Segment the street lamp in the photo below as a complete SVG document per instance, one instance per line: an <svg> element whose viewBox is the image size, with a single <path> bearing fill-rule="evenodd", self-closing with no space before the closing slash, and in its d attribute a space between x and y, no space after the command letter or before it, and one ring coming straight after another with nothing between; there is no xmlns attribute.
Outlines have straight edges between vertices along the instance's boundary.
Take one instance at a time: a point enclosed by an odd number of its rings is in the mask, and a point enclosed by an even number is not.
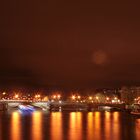
<svg viewBox="0 0 140 140"><path fill-rule="evenodd" d="M112 100L112 103L115 103L115 100Z"/></svg>
<svg viewBox="0 0 140 140"><path fill-rule="evenodd" d="M89 100L92 100L92 98L93 97L89 96Z"/></svg>
<svg viewBox="0 0 140 140"><path fill-rule="evenodd" d="M99 98L100 97L96 96L96 103L99 103Z"/></svg>
<svg viewBox="0 0 140 140"><path fill-rule="evenodd" d="M96 97L97 101L99 98L97 95Z"/></svg>
<svg viewBox="0 0 140 140"><path fill-rule="evenodd" d="M75 98L75 95L72 95L72 100L75 100L76 96Z"/></svg>
<svg viewBox="0 0 140 140"><path fill-rule="evenodd" d="M109 97L107 97L106 99L108 102L109 98Z"/></svg>
<svg viewBox="0 0 140 140"><path fill-rule="evenodd" d="M40 98L40 95L38 93L37 97Z"/></svg>
<svg viewBox="0 0 140 140"><path fill-rule="evenodd" d="M57 96L59 100L61 96L59 95L57 95Z"/></svg>
<svg viewBox="0 0 140 140"><path fill-rule="evenodd" d="M17 93L15 96L16 100L19 96Z"/></svg>
<svg viewBox="0 0 140 140"><path fill-rule="evenodd" d="M6 92L1 93L4 95L6 95Z"/></svg>
<svg viewBox="0 0 140 140"><path fill-rule="evenodd" d="M78 99L82 98L80 97L82 96L78 96Z"/></svg>
<svg viewBox="0 0 140 140"><path fill-rule="evenodd" d="M54 94L53 99L56 99L56 95L55 96Z"/></svg>
<svg viewBox="0 0 140 140"><path fill-rule="evenodd" d="M118 103L120 103L120 100L118 98Z"/></svg>

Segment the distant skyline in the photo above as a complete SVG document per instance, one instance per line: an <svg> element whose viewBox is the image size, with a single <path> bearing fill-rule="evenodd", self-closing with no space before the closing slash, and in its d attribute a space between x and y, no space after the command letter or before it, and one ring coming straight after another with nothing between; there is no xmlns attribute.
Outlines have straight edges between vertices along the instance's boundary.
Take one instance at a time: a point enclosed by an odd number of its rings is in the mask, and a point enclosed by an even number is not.
<svg viewBox="0 0 140 140"><path fill-rule="evenodd" d="M0 28L0 87L7 86L20 86L40 88L62 88L66 89L75 88L81 88L86 89L90 88L113 87L117 87L133 85L140 85L140 18L139 14L140 14L139 4L131 2L124 3L121 1L107 3L107 1L103 2L95 2L91 0L87 1L72 0L70 1L59 0L59 1L54 0L40 1L35 0L27 1L28 0L20 1L15 0L13 1L2 1L0 5L0 18L1 16Z"/></svg>

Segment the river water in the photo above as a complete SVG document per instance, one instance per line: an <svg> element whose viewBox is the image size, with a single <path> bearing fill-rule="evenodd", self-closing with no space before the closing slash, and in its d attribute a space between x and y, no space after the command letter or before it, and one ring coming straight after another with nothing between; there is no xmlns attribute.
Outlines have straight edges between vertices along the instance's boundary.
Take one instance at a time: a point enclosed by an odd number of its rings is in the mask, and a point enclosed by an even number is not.
<svg viewBox="0 0 140 140"><path fill-rule="evenodd" d="M19 112L17 109L16 111L2 112L0 112L0 140L140 140L140 119L123 112L50 112L36 111L32 113Z"/></svg>

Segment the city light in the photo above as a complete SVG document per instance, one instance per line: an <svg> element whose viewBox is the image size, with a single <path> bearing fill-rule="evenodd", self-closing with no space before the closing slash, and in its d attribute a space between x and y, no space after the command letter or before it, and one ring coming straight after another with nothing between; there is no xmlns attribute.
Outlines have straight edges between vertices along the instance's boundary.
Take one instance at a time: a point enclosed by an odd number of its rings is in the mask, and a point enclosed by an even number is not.
<svg viewBox="0 0 140 140"><path fill-rule="evenodd" d="M41 97L38 93L37 97L40 98Z"/></svg>
<svg viewBox="0 0 140 140"><path fill-rule="evenodd" d="M72 98L74 101L76 97L73 95L72 94Z"/></svg>
<svg viewBox="0 0 140 140"><path fill-rule="evenodd" d="M62 101L59 101L59 103L62 103Z"/></svg>
<svg viewBox="0 0 140 140"><path fill-rule="evenodd" d="M1 93L4 95L6 95L6 92Z"/></svg>
<svg viewBox="0 0 140 140"><path fill-rule="evenodd" d="M42 95L39 94L35 95L35 98L40 98L41 96Z"/></svg>
<svg viewBox="0 0 140 140"><path fill-rule="evenodd" d="M92 100L92 97L90 95L89 100Z"/></svg>
<svg viewBox="0 0 140 140"><path fill-rule="evenodd" d="M62 96L58 95L56 96L59 98Z"/></svg>
<svg viewBox="0 0 140 140"><path fill-rule="evenodd" d="M113 103L116 101L112 100L112 104Z"/></svg>
<svg viewBox="0 0 140 140"><path fill-rule="evenodd" d="M70 97L71 98L67 97L64 99L66 100L63 100L63 97L62 98L61 94L57 94L60 92L55 92L56 94L46 96L44 93L44 96L41 92L37 92L41 94L35 94L35 95L31 93L26 93L26 94L19 91L17 92L12 92L12 94L9 94L9 92L1 92L1 100L13 100L15 99L27 101L26 100L29 102L32 101L38 101L36 102L42 101L43 103L43 101L47 102L51 101L49 102L56 102L56 103L60 101L61 103L62 99L63 101L70 102L71 101L74 103L81 103L85 104L90 103L102 103L115 104L119 104L126 103L120 98L119 100L118 96L113 94L112 96L110 95L111 96L107 96L103 94L101 93L103 92L93 94L93 95L88 96L84 96L80 95L79 91L77 94L77 92L73 93L72 94ZM134 99L133 97L133 103L135 103L139 104L140 102L140 98L138 95L136 98L136 95ZM62 104L63 103L65 102L62 102Z"/></svg>
<svg viewBox="0 0 140 140"><path fill-rule="evenodd" d="M79 99L82 97L80 96L76 97Z"/></svg>
<svg viewBox="0 0 140 140"><path fill-rule="evenodd" d="M53 98L56 99L56 95L53 95Z"/></svg>
<svg viewBox="0 0 140 140"><path fill-rule="evenodd" d="M55 100L59 100L61 97L61 95L59 93L58 95L54 95L51 97Z"/></svg>
<svg viewBox="0 0 140 140"><path fill-rule="evenodd" d="M99 98L97 95L96 97L97 101Z"/></svg>
<svg viewBox="0 0 140 140"><path fill-rule="evenodd" d="M109 98L109 97L107 97L106 99L108 102Z"/></svg>
<svg viewBox="0 0 140 140"><path fill-rule="evenodd" d="M15 96L16 100L19 96L17 93Z"/></svg>

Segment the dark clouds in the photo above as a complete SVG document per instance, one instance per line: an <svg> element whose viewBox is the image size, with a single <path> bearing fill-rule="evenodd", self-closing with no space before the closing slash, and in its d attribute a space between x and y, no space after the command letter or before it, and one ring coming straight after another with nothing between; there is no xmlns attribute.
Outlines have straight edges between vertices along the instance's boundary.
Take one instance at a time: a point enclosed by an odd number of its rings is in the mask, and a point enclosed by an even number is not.
<svg viewBox="0 0 140 140"><path fill-rule="evenodd" d="M111 3L95 3L92 1L83 2L79 1L18 1L12 1L2 2L0 7L1 11L0 34L0 82L6 84L20 84L32 86L55 87L80 87L89 88L87 87L117 86L131 84L139 84L140 80L139 74L140 68L140 43L139 39L140 35L140 19L139 17L140 11L137 3Z"/></svg>

